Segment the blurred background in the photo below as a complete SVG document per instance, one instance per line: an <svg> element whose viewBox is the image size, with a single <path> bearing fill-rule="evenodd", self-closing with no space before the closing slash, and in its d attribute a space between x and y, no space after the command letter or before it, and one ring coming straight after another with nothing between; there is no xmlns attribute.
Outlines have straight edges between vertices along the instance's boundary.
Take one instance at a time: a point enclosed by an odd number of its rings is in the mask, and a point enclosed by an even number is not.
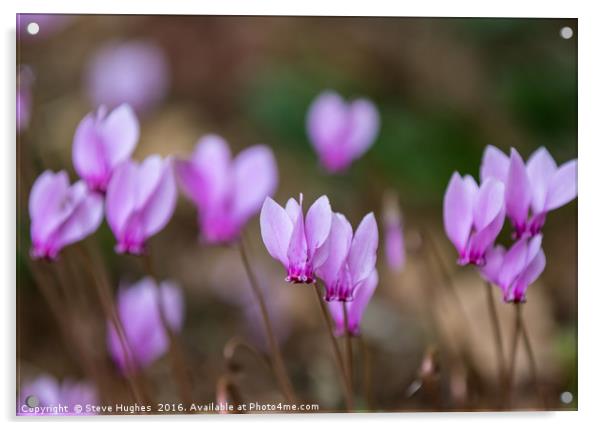
<svg viewBox="0 0 602 430"><path fill-rule="evenodd" d="M378 266L380 281L362 324L363 349L356 343L356 406L361 410L395 411L496 409L499 396L495 350L482 280L472 268L457 268L455 251L443 233L442 198L454 170L477 177L482 152L488 143L506 151L515 146L525 158L543 144L559 164L577 156L577 20L550 19L489 19L149 16L20 16L17 29L17 70L22 86L26 82L32 109L18 136L17 353L17 385L48 372L58 378L87 379L96 385L101 402L130 401L128 390L108 357L105 345L105 324L78 250L68 248L55 266L31 261L27 201L32 182L44 169L67 170L72 181L76 179L71 160L72 137L79 120L102 103L114 106L126 92L141 121L141 137L133 158L141 159L150 154L188 156L201 135L212 132L226 137L235 152L256 143L267 143L276 153L280 179L275 199L280 203L302 191L309 202L326 193L335 210L346 213L354 227L365 213L373 210L381 222L384 194L397 194L403 213L407 261L402 273L386 267L380 244ZM180 197L173 220L149 242L158 277L176 281L184 291L187 312L181 338L196 402L215 401L220 379L228 378L230 395L246 401L268 402L283 399L271 374L255 356L242 347L229 366L222 351L232 338L240 337L260 351L267 351L262 323L250 296L248 282L236 248L200 245L194 205ZM546 269L539 281L529 289L525 315L538 367L539 384L548 409L577 408L577 202L573 202L549 215L545 228ZM343 400L330 346L313 294L308 287L286 285L281 265L269 257L260 236L257 216L244 231L255 272L265 290L289 374L300 399L320 405L322 411L342 409ZM374 146L342 175L329 175L319 165L306 133L305 121L308 105L324 89L334 89L347 98L363 96L375 101L381 116L381 130ZM147 272L136 258L115 255L113 236L106 224L84 243L112 286L139 281ZM177 391L166 356L144 371L144 382L156 401L179 401ZM542 408L523 349L518 357L512 408L519 409ZM59 289L60 279L70 287L62 303L74 333L63 333L39 287L40 281ZM514 314L496 289L495 298L508 353ZM81 363L82 352L95 364L95 380ZM40 24L36 36L26 32L30 21ZM572 38L561 37L562 27L572 28ZM572 393L572 400L561 402L563 392ZM500 237L510 240L507 226Z"/></svg>

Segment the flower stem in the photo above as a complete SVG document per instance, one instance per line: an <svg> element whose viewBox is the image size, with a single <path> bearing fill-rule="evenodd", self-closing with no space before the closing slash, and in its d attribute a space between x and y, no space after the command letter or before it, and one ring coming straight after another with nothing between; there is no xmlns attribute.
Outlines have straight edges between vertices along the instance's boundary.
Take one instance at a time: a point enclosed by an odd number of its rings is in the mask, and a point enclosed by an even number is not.
<svg viewBox="0 0 602 430"><path fill-rule="evenodd" d="M511 396L513 381L514 373L516 365L516 360L518 347L518 343L521 331L522 322L521 311L521 306L518 302L514 304L515 310L515 322L512 345L510 358L511 358L509 369L507 376L507 380L505 386L505 399L508 409L511 405Z"/></svg>
<svg viewBox="0 0 602 430"><path fill-rule="evenodd" d="M272 356L272 368L281 390L288 402L293 403L297 403L296 396L293 387L286 370L278 343L275 338L266 303L261 290L254 274L251 268L247 254L244 247L242 238L238 244L238 246L243 264L247 273L253 293L258 303L264 324Z"/></svg>
<svg viewBox="0 0 602 430"><path fill-rule="evenodd" d="M331 319L318 287L317 282L313 288L316 294L316 296L332 345L335 352L336 361L340 376L343 385L345 400L348 411L353 410L353 397L351 387L347 379L342 356L333 333Z"/></svg>
<svg viewBox="0 0 602 430"><path fill-rule="evenodd" d="M363 383L364 395L367 406L369 410L374 410L374 404L372 396L372 380L370 352L367 344L363 337L361 335L357 337L360 343L361 354L362 356L363 378Z"/></svg>
<svg viewBox="0 0 602 430"><path fill-rule="evenodd" d="M137 370L132 358L131 350L128 343L119 315L114 304L110 290L107 284L98 279L96 272L94 269L94 263L85 245L81 244L80 248L85 261L85 265L94 283L106 319L111 322L117 334L119 342L124 354L125 370L126 379L136 403L143 403L143 396L134 376Z"/></svg>
<svg viewBox="0 0 602 430"><path fill-rule="evenodd" d="M180 399L189 404L193 403L192 394L192 389L190 381L190 374L184 355L182 346L177 334L171 328L165 314L161 290L158 279L155 272L151 254L148 248L147 252L143 254L143 258L148 274L154 279L157 291L157 303L158 311L161 323L169 339L169 354L171 367L174 378L177 382Z"/></svg>
<svg viewBox="0 0 602 430"><path fill-rule="evenodd" d="M352 339L348 324L349 322L348 314L348 310L345 302L340 302L343 309L344 322L345 330L345 342L346 358L347 362L346 367L348 383L353 391L353 360Z"/></svg>
<svg viewBox="0 0 602 430"><path fill-rule="evenodd" d="M534 354L524 322L521 323L521 324L524 343L525 345L529 362L532 379L537 392L541 403L544 409L547 408L544 396L539 382L536 362Z"/></svg>
<svg viewBox="0 0 602 430"><path fill-rule="evenodd" d="M495 305L492 289L493 289L492 285L487 282L483 285L485 286L488 307L492 325L496 350L498 369L500 387L502 390L505 382L505 362L501 329Z"/></svg>

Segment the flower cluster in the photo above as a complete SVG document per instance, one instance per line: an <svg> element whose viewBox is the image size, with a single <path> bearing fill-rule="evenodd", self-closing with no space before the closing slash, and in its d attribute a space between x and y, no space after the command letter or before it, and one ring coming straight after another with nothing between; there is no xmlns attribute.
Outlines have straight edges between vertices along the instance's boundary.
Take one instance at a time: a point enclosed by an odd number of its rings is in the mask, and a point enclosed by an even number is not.
<svg viewBox="0 0 602 430"><path fill-rule="evenodd" d="M244 150L232 161L227 142L218 136L211 135L203 137L189 160L174 160L153 155L140 162L130 159L139 140L140 128L135 112L129 105L123 104L109 112L104 106L84 117L77 127L73 141L73 164L81 180L70 186L66 172L54 173L48 170L36 179L31 192L29 205L31 220L32 254L34 258L55 259L65 246L81 240L96 231L102 221L103 212L117 242L115 249L118 253L143 254L148 239L163 229L172 217L177 199L176 172L183 192L197 205L202 236L209 243L232 242L238 238L246 222L258 212L264 199L275 191L278 179L276 163L272 152L267 146L259 145Z"/></svg>
<svg viewBox="0 0 602 430"><path fill-rule="evenodd" d="M348 331L358 334L358 326L365 307L373 293L378 280L375 268L378 242L378 231L374 214L370 213L365 216L354 233L351 225L343 214L332 212L329 200L326 196L319 197L310 207L305 218L303 212L303 195L300 195L299 202L291 198L283 208L270 198L266 198L261 211L260 218L261 233L265 245L270 255L281 262L287 271L286 282L300 284L314 284L318 278L323 281L325 289L325 300L336 303L330 307L339 333L345 332L344 325L337 312L336 306L347 305L350 312Z"/></svg>
<svg viewBox="0 0 602 430"><path fill-rule="evenodd" d="M527 287L535 281L543 271L546 262L542 247L542 230L548 212L566 204L577 197L577 160L568 161L559 167L546 149L542 147L533 153L526 164L516 149L511 149L509 157L494 146L488 146L485 150L480 170L480 185L469 175L462 177L456 172L452 175L444 197L444 223L446 234L458 251L460 265L473 264L479 267L482 276L488 281L500 287L506 302L525 302ZM493 246L503 226L506 216L511 221L514 243L507 251L502 245Z"/></svg>

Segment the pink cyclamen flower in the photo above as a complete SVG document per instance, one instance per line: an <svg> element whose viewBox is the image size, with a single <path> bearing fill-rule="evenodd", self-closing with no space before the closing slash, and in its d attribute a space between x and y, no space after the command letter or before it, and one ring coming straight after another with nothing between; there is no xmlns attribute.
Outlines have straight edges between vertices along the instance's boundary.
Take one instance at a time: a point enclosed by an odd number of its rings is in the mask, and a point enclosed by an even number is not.
<svg viewBox="0 0 602 430"><path fill-rule="evenodd" d="M217 135L208 135L200 139L190 159L176 161L175 166L177 176L181 187L189 199L197 206L199 223L203 239L209 243L226 243L237 239L247 221L259 211L266 197L272 195L277 185L278 177L276 162L271 149L264 145L256 145L243 150L233 160L227 142Z"/></svg>
<svg viewBox="0 0 602 430"><path fill-rule="evenodd" d="M168 61L164 52L160 47L149 41L137 40L125 42L111 43L102 47L94 55L88 66L86 77L86 84L88 95L94 105L106 105L110 107L114 107L122 103L128 103L139 113L151 110L159 104L165 97L168 91L170 80L170 74Z"/></svg>
<svg viewBox="0 0 602 430"><path fill-rule="evenodd" d="M342 214L336 213L332 215L332 222L329 236L321 252L327 256L323 263L317 267L316 272L319 278L323 280L325 287L325 301L350 301L354 299L356 290L370 275L374 271L376 262L376 253L378 245L378 231L376 221L373 213L367 214L362 220L356 230L355 235L349 222Z"/></svg>
<svg viewBox="0 0 602 430"><path fill-rule="evenodd" d="M499 245L489 250L487 254L487 264L480 269L482 278L500 287L506 302L520 303L526 301L526 290L542 273L546 264L545 254L541 248L542 236L539 234L531 238L524 237L518 241L507 251Z"/></svg>
<svg viewBox="0 0 602 430"><path fill-rule="evenodd" d="M485 252L491 246L502 229L505 215L504 196L504 183L493 178L487 178L480 187L470 175L462 177L455 171L448 185L444 198L444 226L447 235L456 248L459 254L458 264L462 265L471 264L481 265L485 263Z"/></svg>
<svg viewBox="0 0 602 430"><path fill-rule="evenodd" d="M379 130L379 114L374 104L366 99L357 99L347 104L338 93L331 91L324 91L312 103L309 109L307 119L307 130L311 143L318 154L321 164L330 172L339 172L345 170L356 159L363 155L374 142Z"/></svg>
<svg viewBox="0 0 602 430"><path fill-rule="evenodd" d="M335 336L345 336L344 312L342 306L346 306L348 320L347 331L352 335L357 337L360 333L360 324L366 307L373 295L378 283L378 274L374 269L369 277L358 286L355 297L352 301L343 302L333 301L327 303L328 308L335 324Z"/></svg>
<svg viewBox="0 0 602 430"><path fill-rule="evenodd" d="M56 259L60 251L66 246L79 241L96 231L102 222L103 206L101 196L88 190L84 182L79 181L70 186L66 171L55 173L47 170L36 179L31 190L29 200L29 210L31 221L32 258Z"/></svg>
<svg viewBox="0 0 602 430"><path fill-rule="evenodd" d="M139 124L133 109L128 105L122 105L108 113L103 105L95 112L90 113L83 118L79 124L74 135L72 156L75 169L79 176L86 181L90 189L104 193L115 168L121 163L129 159L135 148L139 137Z"/></svg>
<svg viewBox="0 0 602 430"><path fill-rule="evenodd" d="M260 227L263 241L270 255L281 262L287 270L286 282L309 284L315 282L315 269L321 265L327 256L324 252L317 252L327 240L330 231L332 220L332 213L329 201L326 196L322 196L314 202L307 212L305 219L302 211L303 195L301 194L298 202L291 198L284 209L268 196L264 201L260 216Z"/></svg>
<svg viewBox="0 0 602 430"><path fill-rule="evenodd" d="M108 186L106 198L106 215L108 223L117 240L116 251L122 253L141 254L144 250L146 240L164 228L174 212L177 195L177 191L170 160L164 159L157 155L152 155L140 163L129 160L118 166L114 173Z"/></svg>
<svg viewBox="0 0 602 430"><path fill-rule="evenodd" d="M388 266L395 272L400 272L404 269L406 261L406 255L402 216L397 196L392 193L386 193L384 201L383 217L385 245L385 255Z"/></svg>
<svg viewBox="0 0 602 430"><path fill-rule="evenodd" d="M182 329L184 317L184 301L181 289L172 282L164 281L158 286L152 278L146 277L130 287L119 289L117 300L117 309L125 334L129 351L129 357L136 369L140 369L148 366L167 352L169 347L169 335L165 329L160 311L162 309L163 316L171 331L178 332ZM107 343L109 352L113 360L122 372L127 372L126 358L118 335L112 323L108 321Z"/></svg>
<svg viewBox="0 0 602 430"><path fill-rule="evenodd" d="M85 381L78 382L67 379L61 383L51 375L43 374L33 380L27 382L20 386L17 409L17 415L26 416L38 415L39 416L59 415L63 416L68 415L94 415L92 411L85 409L78 411L74 410L76 405L85 405L90 404L95 405L98 401L95 387L91 384Z"/></svg>
<svg viewBox="0 0 602 430"><path fill-rule="evenodd" d="M497 148L489 145L485 151L481 166L481 180L492 177L504 182L506 186L506 212L513 225L516 238L539 234L543 227L547 213L564 205L576 198L577 194L577 160L573 159L558 166L547 150L543 146L534 152L525 164L519 153L512 147L510 158Z"/></svg>

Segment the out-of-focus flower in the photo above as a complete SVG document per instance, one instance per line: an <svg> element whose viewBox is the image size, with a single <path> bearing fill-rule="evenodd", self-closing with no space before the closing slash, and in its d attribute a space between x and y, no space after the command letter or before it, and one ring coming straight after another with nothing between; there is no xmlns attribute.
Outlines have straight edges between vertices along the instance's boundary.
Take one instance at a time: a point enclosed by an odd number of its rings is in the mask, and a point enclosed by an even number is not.
<svg viewBox="0 0 602 430"><path fill-rule="evenodd" d="M17 131L19 132L27 128L31 119L32 101L32 97L31 88L35 78L32 69L27 66L21 66L19 70L17 77L16 113L16 123Z"/></svg>
<svg viewBox="0 0 602 430"><path fill-rule="evenodd" d="M70 186L67 174L64 170L56 173L47 170L36 179L31 190L29 200L29 210L31 221L32 258L44 258L52 260L56 259L60 251L66 246L79 241L96 231L102 221L102 197L94 192L90 192L82 180Z"/></svg>
<svg viewBox="0 0 602 430"><path fill-rule="evenodd" d="M138 120L132 108L128 104L123 104L109 113L103 105L97 111L87 114L79 124L74 135L72 156L75 169L79 176L86 181L90 189L104 193L115 168L121 163L129 159L135 148L139 138L139 125Z"/></svg>
<svg viewBox="0 0 602 430"><path fill-rule="evenodd" d="M260 216L260 227L263 241L270 255L281 262L287 270L286 282L311 284L315 281L315 269L323 263L327 256L326 252L318 252L320 247L326 242L331 228L332 218L332 213L329 201L326 196L322 196L314 202L307 212L306 220L304 219L302 207L303 201L302 193L298 202L290 197L284 209L268 196L264 201Z"/></svg>
<svg viewBox="0 0 602 430"><path fill-rule="evenodd" d="M350 224L342 214L334 213L332 219L332 223L329 236L323 249L319 251L327 256L323 263L316 268L316 275L325 282L325 301L350 301L354 299L356 290L370 275L375 270L376 258L376 253L378 245L378 231L376 221L373 213L367 214L359 224L354 235Z"/></svg>
<svg viewBox="0 0 602 430"><path fill-rule="evenodd" d="M543 146L533 153L526 164L518 152L512 147L510 158L497 148L489 145L485 150L481 166L481 180L492 177L504 182L506 186L505 198L507 214L513 225L516 238L539 234L543 227L547 213L564 205L576 198L577 194L577 160L573 159L558 166L547 150Z"/></svg>
<svg viewBox="0 0 602 430"><path fill-rule="evenodd" d="M458 264L462 265L471 264L481 265L485 263L484 255L487 250L494 242L503 226L505 214L504 195L504 184L499 180L492 178L487 178L480 187L470 175L462 177L455 171L448 185L444 198L444 225L447 236L454 245L459 253Z"/></svg>
<svg viewBox="0 0 602 430"><path fill-rule="evenodd" d="M356 336L360 334L360 323L367 305L373 295L378 283L378 274L374 269L369 277L358 286L354 300L345 302L333 301L327 303L328 308L335 324L335 336L342 336L345 334L344 313L342 306L347 306L348 325L347 329L350 334Z"/></svg>
<svg viewBox="0 0 602 430"><path fill-rule="evenodd" d="M393 193L386 193L384 199L383 218L385 241L385 253L387 264L393 271L400 272L404 269L406 261L406 255L404 235L401 211L397 196Z"/></svg>
<svg viewBox="0 0 602 430"><path fill-rule="evenodd" d="M220 136L208 135L201 139L189 160L180 160L175 163L176 173L181 187L190 200L197 206L199 223L203 239L209 243L226 243L237 239L247 221L259 211L266 197L272 195L277 185L278 177L276 162L271 149L263 145L256 145L243 150L233 160L228 145Z"/></svg>
<svg viewBox="0 0 602 430"><path fill-rule="evenodd" d="M86 78L87 92L94 106L105 105L112 107L125 103L132 105L139 113L151 110L159 104L165 97L168 90L170 78L168 61L162 49L151 42L138 40L119 43L111 43L103 47L97 52L89 63Z"/></svg>
<svg viewBox="0 0 602 430"><path fill-rule="evenodd" d="M95 405L97 402L97 396L95 387L91 384L85 381L77 382L67 379L60 383L52 376L47 374L43 374L33 380L25 383L20 387L17 409L17 415L89 415L94 414L84 408L80 411L75 410L76 405L80 406L90 404Z"/></svg>
<svg viewBox="0 0 602 430"><path fill-rule="evenodd" d="M182 329L184 317L184 301L181 289L172 282L164 281L158 286L152 278L147 277L132 286L120 289L118 293L117 302L118 313L124 330L130 358L137 370L148 366L167 352L169 347L169 336L163 324L160 308L170 330L177 333ZM119 337L112 323L108 321L107 343L109 352L116 365L125 373L128 369L126 359Z"/></svg>
<svg viewBox="0 0 602 430"><path fill-rule="evenodd" d="M49 14L17 14L17 32L22 39L30 41L44 39L57 33L64 29L73 19L73 15ZM29 33L28 26L33 23L38 24L38 32L34 34Z"/></svg>
<svg viewBox="0 0 602 430"><path fill-rule="evenodd" d="M122 253L141 254L144 250L146 240L164 228L174 212L177 195L177 191L170 159L163 159L156 154L147 158L141 163L129 160L119 165L112 176L108 186L106 198L106 215L108 223L117 240L116 251Z"/></svg>
<svg viewBox="0 0 602 430"><path fill-rule="evenodd" d="M481 277L501 288L505 302L514 302L518 303L526 301L526 289L538 278L545 268L546 260L544 253L541 248L542 236L539 234L531 238L524 237L513 244L511 248L506 251L503 247L499 245L489 250L486 256L487 264L480 269Z"/></svg>
<svg viewBox="0 0 602 430"><path fill-rule="evenodd" d="M321 164L330 172L339 172L345 170L356 159L363 155L374 142L379 130L379 114L374 104L366 99L357 99L347 104L338 93L331 91L324 91L312 103L309 109L307 119L307 130L311 143L318 154Z"/></svg>

